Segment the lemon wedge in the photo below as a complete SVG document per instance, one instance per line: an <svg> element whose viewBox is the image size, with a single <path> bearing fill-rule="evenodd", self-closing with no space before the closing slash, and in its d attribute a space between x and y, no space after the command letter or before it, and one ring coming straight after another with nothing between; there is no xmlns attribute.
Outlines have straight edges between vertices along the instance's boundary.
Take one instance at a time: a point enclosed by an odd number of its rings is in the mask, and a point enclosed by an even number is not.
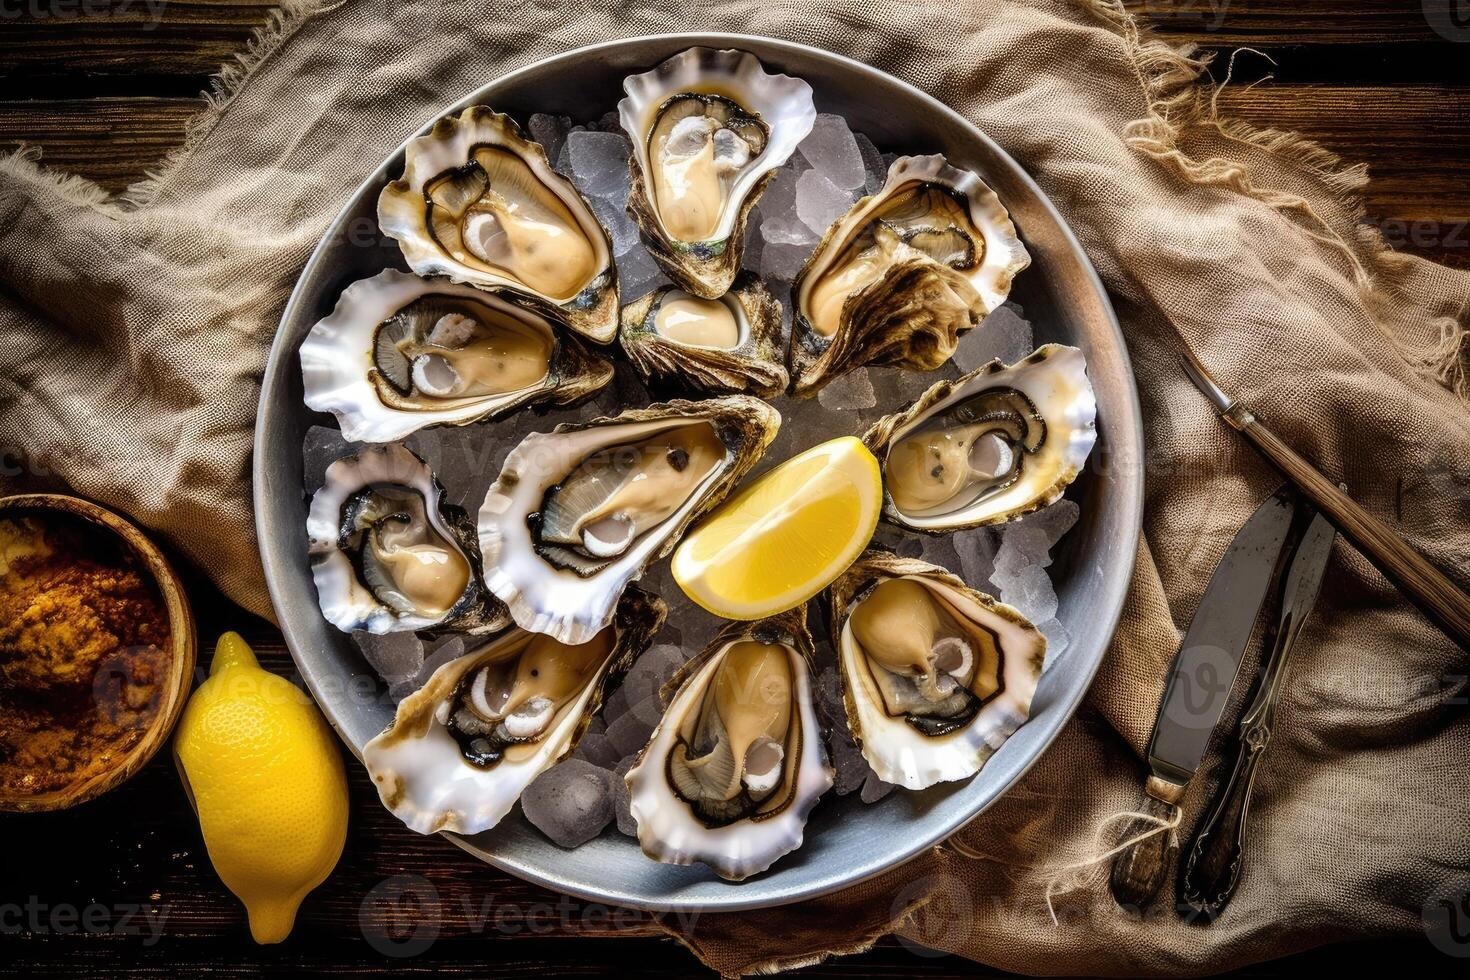
<svg viewBox="0 0 1470 980"><path fill-rule="evenodd" d="M775 467L721 505L681 542L672 560L672 576L691 600L714 614L728 619L751 620L773 615L801 604L826 587L860 555L875 531L882 503L881 473L875 456L855 437L841 437L813 447Z"/></svg>

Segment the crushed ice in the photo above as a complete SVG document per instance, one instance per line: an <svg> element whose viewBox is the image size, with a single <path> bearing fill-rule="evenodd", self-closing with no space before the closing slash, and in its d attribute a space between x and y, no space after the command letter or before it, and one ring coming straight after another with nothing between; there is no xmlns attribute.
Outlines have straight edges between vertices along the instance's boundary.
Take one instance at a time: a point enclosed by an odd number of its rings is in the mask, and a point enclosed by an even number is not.
<svg viewBox="0 0 1470 980"><path fill-rule="evenodd" d="M670 603L667 625L614 688L572 754L531 783L521 800L526 819L561 847L577 847L613 824L624 835L636 836L624 778L663 713L661 691L681 665L711 642L723 623L688 600L660 561L649 569L640 585ZM865 135L851 131L840 116L820 114L812 132L777 174L753 210L742 266L757 273L784 303L788 330L791 283L826 231L858 198L881 188L895 154L883 154ZM991 592L1032 618L1048 638L1047 666L1065 652L1071 637L1056 617L1059 603L1047 572L1051 550L1079 518L1076 503L1067 499L1001 528L967 530L941 537L911 535L883 524L874 544L951 569L975 588ZM859 434L876 419L907 405L937 381L952 378L997 358L1011 364L1033 350L1032 329L1020 308L1009 302L963 338L950 365L926 374L876 366L855 371L825 387L814 401L772 400L786 422L756 472L838 433ZM537 113L528 118L528 130L560 172L572 179L610 235L625 303L669 281L639 239L638 229L626 211L631 146L611 112L595 123L577 124L567 117ZM651 400L635 375L620 362L615 382L580 409L532 408L487 425L421 430L404 442L428 462L445 487L447 501L474 514L509 450L530 432L548 430L560 421L587 419ZM824 628L813 622L818 668L815 687L819 711L829 729L826 748L836 771L835 793L874 804L894 790L872 772L848 731L835 657ZM396 702L422 685L436 669L480 645L475 638L355 634L353 638ZM303 444L304 482L309 492L320 486L330 462L353 451L333 426L310 426Z"/></svg>

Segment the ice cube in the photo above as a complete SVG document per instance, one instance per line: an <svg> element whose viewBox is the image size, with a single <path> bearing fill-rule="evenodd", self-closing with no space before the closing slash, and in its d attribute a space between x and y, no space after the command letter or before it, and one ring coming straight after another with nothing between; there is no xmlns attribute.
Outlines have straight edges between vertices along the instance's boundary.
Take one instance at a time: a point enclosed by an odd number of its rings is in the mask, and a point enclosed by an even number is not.
<svg viewBox="0 0 1470 980"><path fill-rule="evenodd" d="M1017 608L1034 623L1041 622L1054 618L1058 609L1058 600L1050 580L1044 568L1033 563L1005 576L997 568L996 577L1003 601Z"/></svg>
<svg viewBox="0 0 1470 980"><path fill-rule="evenodd" d="M860 800L866 804L872 804L888 796L896 787L892 784L884 782L874 773L869 771L860 793Z"/></svg>
<svg viewBox="0 0 1470 980"><path fill-rule="evenodd" d="M549 162L558 160L565 142L567 133L571 127L570 117L553 115L542 113L536 113L531 115L528 121L528 127L531 137L544 148Z"/></svg>
<svg viewBox="0 0 1470 980"><path fill-rule="evenodd" d="M1019 307L1009 302L990 313L980 326L968 332L960 340L952 361L961 371L968 372L998 358L1006 364L1013 364L1027 356L1034 348L1032 326L1024 318Z"/></svg>
<svg viewBox="0 0 1470 980"><path fill-rule="evenodd" d="M609 724L606 737L622 759L626 758L642 750L648 742L654 725L643 720L641 715L647 712L631 709Z"/></svg>
<svg viewBox="0 0 1470 980"><path fill-rule="evenodd" d="M567 134L567 142L574 181L585 196L613 198L620 205L625 203L629 192L630 176L628 161L631 146L627 138L619 132L580 131Z"/></svg>
<svg viewBox="0 0 1470 980"><path fill-rule="evenodd" d="M630 811L630 795L625 779L626 773L632 768L633 760L628 759L619 764L612 772L612 796L616 825L619 832L630 837L637 838L637 824Z"/></svg>
<svg viewBox="0 0 1470 980"><path fill-rule="evenodd" d="M597 836L613 818L611 773L582 759L571 758L553 767L536 778L526 789L521 798L522 808L526 818L553 842L564 848L575 848Z"/></svg>
<svg viewBox="0 0 1470 980"><path fill-rule="evenodd" d="M574 753L574 757L586 761L599 768L610 770L620 762L621 756L604 733L590 731L582 737Z"/></svg>
<svg viewBox="0 0 1470 980"><path fill-rule="evenodd" d="M1050 668L1051 664L1067 650L1070 645L1071 637L1070 633L1057 619L1053 618L1039 624L1038 627L1048 641L1043 664L1043 670Z"/></svg>
<svg viewBox="0 0 1470 980"><path fill-rule="evenodd" d="M1046 529L1023 522L1007 524L1001 532L1001 544L995 555L995 568L997 573L1003 575L1013 574L1031 565L1045 566L1050 564L1049 549L1050 543Z"/></svg>
<svg viewBox="0 0 1470 980"><path fill-rule="evenodd" d="M1080 515L1080 507L1076 502L1068 499L1061 499L1047 507L1026 516L1022 521L1022 526L1041 529L1046 536L1048 547L1055 547L1060 540L1076 523Z"/></svg>
<svg viewBox="0 0 1470 980"><path fill-rule="evenodd" d="M819 172L832 184L839 188L853 190L864 187L866 176L863 155L853 133L842 116L824 113L818 115L812 130L799 146L800 153L811 165L814 171Z"/></svg>
<svg viewBox="0 0 1470 980"><path fill-rule="evenodd" d="M859 410L873 408L876 404L876 396L867 368L859 368L829 383L819 391L818 400L823 407L834 410Z"/></svg>
<svg viewBox="0 0 1470 980"><path fill-rule="evenodd" d="M761 251L759 273L775 296L786 296L789 292L791 283L810 254L812 248L802 245L779 244L767 241Z"/></svg>
<svg viewBox="0 0 1470 980"><path fill-rule="evenodd" d="M639 243L635 242L625 253L617 258L620 294L625 304L642 296L668 281L661 268L645 248Z"/></svg>
<svg viewBox="0 0 1470 980"><path fill-rule="evenodd" d="M591 197L589 203L594 214L598 221L606 231L612 244L614 256L620 260L639 245L639 235L637 227L627 214L623 203L611 198Z"/></svg>
<svg viewBox="0 0 1470 980"><path fill-rule="evenodd" d="M958 571L961 566L952 537L946 533L937 535L922 535L920 539L920 558L947 571Z"/></svg>
<svg viewBox="0 0 1470 980"><path fill-rule="evenodd" d="M994 534L986 527L957 532L952 537L960 564L957 572L965 583L972 588L982 591L992 590L991 582L998 543Z"/></svg>
<svg viewBox="0 0 1470 980"><path fill-rule="evenodd" d="M830 226L850 208L854 198L849 190L836 186L820 171L810 170L801 174L797 182L796 208L798 217L819 239Z"/></svg>
<svg viewBox="0 0 1470 980"><path fill-rule="evenodd" d="M862 157L865 171L864 191L868 194L874 194L885 184L888 166L872 141L863 133L854 133L854 138Z"/></svg>
<svg viewBox="0 0 1470 980"><path fill-rule="evenodd" d="M829 751L835 771L834 788L838 795L847 795L859 789L871 771L869 765L854 741L843 731L834 730L829 737Z"/></svg>
<svg viewBox="0 0 1470 980"><path fill-rule="evenodd" d="M334 427L316 425L309 428L304 437L302 452L303 466L303 485L307 492L313 493L324 484L326 468L338 459L351 454L358 448L344 439L340 431Z"/></svg>
<svg viewBox="0 0 1470 980"><path fill-rule="evenodd" d="M412 631L401 631L378 635L360 631L354 633L353 637L364 657L378 675L391 686L400 686L411 683L415 680L424 661L423 643Z"/></svg>

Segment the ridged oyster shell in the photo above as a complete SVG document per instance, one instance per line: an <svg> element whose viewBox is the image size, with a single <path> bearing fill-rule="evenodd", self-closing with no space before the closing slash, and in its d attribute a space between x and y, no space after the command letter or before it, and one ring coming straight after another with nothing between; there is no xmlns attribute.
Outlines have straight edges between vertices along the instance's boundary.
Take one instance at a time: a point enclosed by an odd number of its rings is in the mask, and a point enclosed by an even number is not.
<svg viewBox="0 0 1470 980"><path fill-rule="evenodd" d="M504 628L510 621L506 607L483 590L474 527L464 510L444 501L444 490L423 460L401 445L372 446L329 465L323 486L313 495L307 518L308 554L324 618L344 632L360 630L376 634L404 631L434 633L452 630L482 633ZM448 577L458 571L465 581L454 596L428 608L414 601L454 587L450 578L416 578L411 548L430 548ZM392 561L410 559L397 577L391 574ZM408 515L407 528L396 515ZM375 560L374 555L391 556L385 561Z"/></svg>
<svg viewBox="0 0 1470 980"><path fill-rule="evenodd" d="M388 443L429 425L462 425L503 415L521 405L546 401L565 406L575 404L604 387L613 379L613 366L571 336L565 335L541 315L474 287L390 269L349 285L341 294L332 313L315 324L300 347L305 403L314 410L333 413L346 440ZM378 342L384 329L407 329L404 312L428 306L449 308L479 323L481 340L497 326L544 342L545 375L509 390L440 397L421 393L412 377L392 379L378 360Z"/></svg>
<svg viewBox="0 0 1470 980"><path fill-rule="evenodd" d="M642 231L650 252L673 280L689 292L712 300L726 293L739 270L749 212L779 168L811 130L816 118L811 87L801 79L766 72L758 59L748 52L694 47L673 56L650 71L624 79L625 98L618 104L621 124L633 144L630 168L632 181L628 209ZM665 112L725 119L711 132L680 132L668 160L683 173L698 174L703 170L695 148L717 148L709 166L729 167L713 186L696 180L680 180L679 187L719 189L717 208L691 205L670 213L680 203L659 198L659 168L654 157L672 126ZM686 198L704 200L709 196L695 193ZM703 110L693 100L703 100Z"/></svg>
<svg viewBox="0 0 1470 980"><path fill-rule="evenodd" d="M973 173L951 166L942 155L900 157L892 162L883 188L859 201L828 230L793 285L793 324L789 366L795 396L808 397L837 377L863 364L893 365L920 371L936 370L952 356L959 338L1005 300L1014 277L1031 262L1006 210L992 190Z"/></svg>
<svg viewBox="0 0 1470 980"><path fill-rule="evenodd" d="M430 133L407 144L403 176L388 183L379 196L378 217L382 232L397 240L409 267L423 276L440 275L484 289L511 293L598 343L610 343L617 331L618 287L610 239L587 203L570 181L553 170L542 147L524 136L515 121L482 105L436 121Z"/></svg>
<svg viewBox="0 0 1470 980"><path fill-rule="evenodd" d="M788 380L781 343L782 309L757 277L744 273L729 292L715 300L697 297L671 285L658 288L623 308L620 344L645 382L688 387L715 393L746 393L768 398L785 391ZM667 313L676 306L698 317L706 309L733 320L737 337L733 345L716 346L686 342L669 334Z"/></svg>
<svg viewBox="0 0 1470 980"><path fill-rule="evenodd" d="M735 395L701 401L672 401L530 435L509 454L480 511L478 524L486 587L505 602L518 625L572 643L582 642L604 626L626 584L638 579L648 563L670 552L690 523L720 502L761 457L781 424L778 412L757 398ZM663 449L663 439L685 439L713 460L689 492L673 497L661 492L655 499L668 513L646 528L636 529L620 550L594 555L590 544L606 541L589 528L577 529L587 549L546 540L552 516L557 514L556 531L565 529L562 513L575 504L563 490L568 486L588 487L588 475L616 465L615 476L651 465L682 473ZM631 515L614 507L605 520L616 523ZM687 454L683 466L694 465Z"/></svg>
<svg viewBox="0 0 1470 980"><path fill-rule="evenodd" d="M582 681L545 709L550 717L541 732L527 741L499 747L500 756L490 763L473 737L457 726L457 716L481 666L505 662L507 674L533 644L551 642L545 637L515 628L439 668L421 689L400 702L392 725L365 745L362 757L385 806L412 830L424 834L446 831L472 835L495 826L510 810L531 781L573 750L602 703L603 691L609 677L622 671L647 647L665 619L667 608L661 600L633 587L623 596L608 628L612 633L606 656L597 664L594 652ZM520 669L521 681L528 681L529 669Z"/></svg>
<svg viewBox="0 0 1470 980"><path fill-rule="evenodd" d="M849 727L872 769L882 780L913 790L974 775L1009 736L1029 717L1031 703L1047 649L1045 637L1017 610L965 585L959 578L936 565L870 550L831 585L833 642L837 649ZM877 684L882 668L867 656L853 617L883 584L896 580L916 584L941 603L950 620L967 630L974 675L967 688L961 681L955 688L972 691L970 696L948 695L964 704L959 723L890 712ZM916 636L916 618L905 614L891 621L891 637ZM954 657L954 650L941 651L935 643L936 677L944 677L945 657ZM897 598L884 598L895 609L904 607ZM984 651L996 657L991 665Z"/></svg>
<svg viewBox="0 0 1470 980"><path fill-rule="evenodd" d="M672 864L706 863L724 878L738 881L762 871L801 845L807 815L834 782L814 705L810 665L813 649L803 606L763 621L729 624L705 651L686 664L665 688L667 708L650 741L626 776L631 813L637 824L640 846L650 858ZM709 781L740 787L729 802L710 799L702 816L676 783L692 778L688 760L703 747L690 741L700 737L700 721L713 715L721 720L703 723L729 746L737 741L750 747L735 764L735 749L724 755L714 750L692 757ZM707 698L731 712L769 710L780 695L790 696L783 739L770 736L769 725L730 723L719 710L711 710ZM769 655L783 657L786 671L774 670L774 675L751 669L767 655L744 646L748 641L776 648ZM773 764L773 746L781 744L781 758ZM768 661L767 670L783 661Z"/></svg>
<svg viewBox="0 0 1470 980"><path fill-rule="evenodd" d="M884 518L918 532L937 533L1009 521L1056 501L1080 473L1096 441L1096 401L1080 349L1048 343L1010 367L996 360L954 380L936 383L907 409L879 420L861 438L884 467ZM930 455L947 443L962 449L967 430L988 433L1007 444L1014 470L971 499L963 499L962 494L987 484L976 479L942 503L922 508L913 501L939 498L956 474L951 467L973 466L977 455L974 448L942 461ZM952 425L950 438L934 442L917 437L936 434L940 424ZM998 426L1018 424L1025 428L1021 439L1013 442Z"/></svg>

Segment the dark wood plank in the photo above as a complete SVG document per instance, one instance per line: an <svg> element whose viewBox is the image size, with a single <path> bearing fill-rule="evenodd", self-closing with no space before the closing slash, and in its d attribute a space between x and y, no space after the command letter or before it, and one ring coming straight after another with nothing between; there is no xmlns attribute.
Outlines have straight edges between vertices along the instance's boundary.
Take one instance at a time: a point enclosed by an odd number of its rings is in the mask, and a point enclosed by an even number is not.
<svg viewBox="0 0 1470 980"><path fill-rule="evenodd" d="M1470 115L1464 111L1470 88L1441 85L1400 86L1267 85L1231 87L1221 93L1223 111L1262 126L1299 131L1350 159L1369 163L1371 180L1365 194L1371 219L1397 247L1458 266L1470 266L1470 180L1466 180L1466 161L1470 159ZM139 178L181 140L186 120L203 104L196 99L104 98L37 102L0 102L0 147L24 141L42 147L45 161L58 169L77 172L116 190Z"/></svg>
<svg viewBox="0 0 1470 980"><path fill-rule="evenodd" d="M253 0L13 0L0 24L0 78L8 77L21 97L71 96L84 93L72 74L147 77L156 94L187 94L178 84L198 86L266 22L274 5ZM1408 58L1395 58L1394 46L1417 48L1448 43L1427 18L1422 4L1408 0L1307 0L1289 4L1265 0L1125 0L1130 9L1149 18L1163 34L1211 48L1247 45L1273 49L1304 44L1384 48L1378 57L1396 60L1394 70L1411 72L1423 64L1427 51L1415 49ZM1363 64L1350 54L1330 56L1347 66ZM1451 0L1429 0L1446 8Z"/></svg>

